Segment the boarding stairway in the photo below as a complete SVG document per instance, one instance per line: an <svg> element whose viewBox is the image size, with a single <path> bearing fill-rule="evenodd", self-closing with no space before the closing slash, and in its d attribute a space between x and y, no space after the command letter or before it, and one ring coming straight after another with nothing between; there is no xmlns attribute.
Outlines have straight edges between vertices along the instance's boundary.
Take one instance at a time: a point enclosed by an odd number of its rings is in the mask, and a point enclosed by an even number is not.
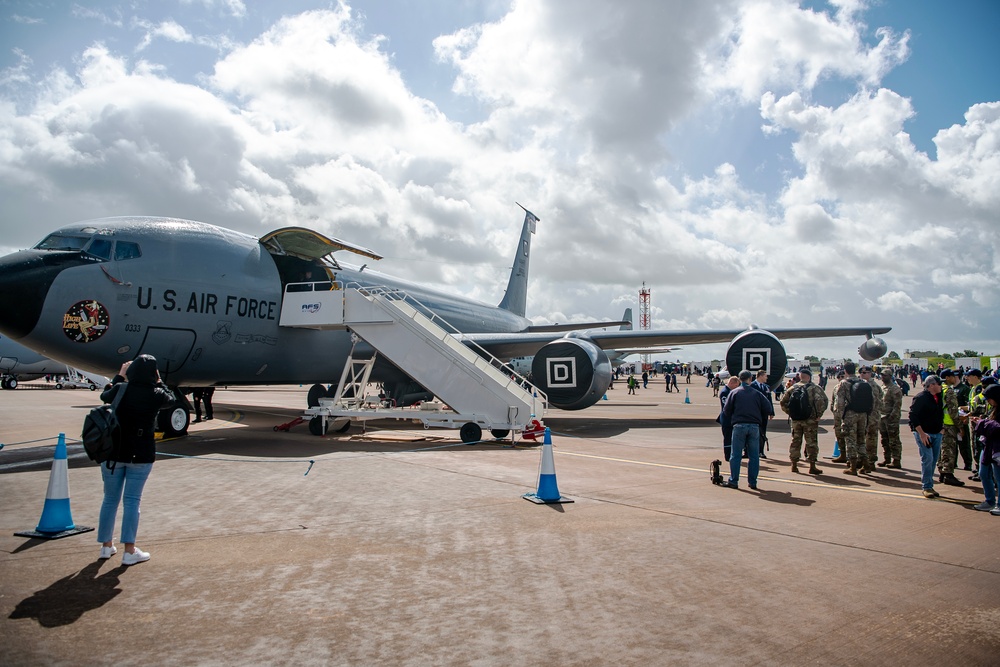
<svg viewBox="0 0 1000 667"><path fill-rule="evenodd" d="M406 411L407 417L421 419L426 425L445 426L472 424L495 431L524 431L534 419L542 419L547 398L508 366L480 348L476 349L456 338L457 332L441 318L403 292L386 288L323 283L294 283L286 286L279 324L286 327L352 331L452 410L445 419L432 419L429 412ZM352 356L348 360L334 400L321 401L324 417L375 418L371 413L361 414L366 402L364 394L374 359L356 360ZM381 409L379 416L395 417ZM463 440L467 440L468 429L463 428Z"/></svg>

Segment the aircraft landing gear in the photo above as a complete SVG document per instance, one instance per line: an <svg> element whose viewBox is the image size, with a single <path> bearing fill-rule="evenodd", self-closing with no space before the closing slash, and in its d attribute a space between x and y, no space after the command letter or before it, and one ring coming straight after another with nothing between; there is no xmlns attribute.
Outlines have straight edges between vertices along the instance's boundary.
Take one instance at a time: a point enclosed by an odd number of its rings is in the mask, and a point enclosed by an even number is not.
<svg viewBox="0 0 1000 667"><path fill-rule="evenodd" d="M174 406L161 410L158 417L160 429L164 432L164 438L172 438L186 435L190 420L190 415L186 408L175 404Z"/></svg>
<svg viewBox="0 0 1000 667"><path fill-rule="evenodd" d="M18 382L16 378L11 376L3 377L1 385L3 389L8 390L13 390L18 386Z"/></svg>
<svg viewBox="0 0 1000 667"><path fill-rule="evenodd" d="M164 433L163 438L173 438L186 435L190 422L191 405L177 387L171 387L174 394L179 398L160 410L157 417L157 428Z"/></svg>
<svg viewBox="0 0 1000 667"><path fill-rule="evenodd" d="M307 407L311 408L320 406L319 399L331 396L335 389L333 386L327 387L321 384L315 384L310 387L307 396Z"/></svg>

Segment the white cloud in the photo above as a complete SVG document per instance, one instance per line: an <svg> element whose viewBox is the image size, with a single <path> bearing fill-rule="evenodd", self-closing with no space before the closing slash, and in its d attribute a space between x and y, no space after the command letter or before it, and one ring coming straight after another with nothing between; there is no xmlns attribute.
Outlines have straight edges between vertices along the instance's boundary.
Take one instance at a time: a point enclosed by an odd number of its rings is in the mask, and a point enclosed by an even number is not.
<svg viewBox="0 0 1000 667"><path fill-rule="evenodd" d="M870 48L862 41L860 33L864 27L857 15L863 5L858 2L841 2L839 10L833 15L802 8L789 0L759 0L740 3L729 34L724 41L723 59L710 79L713 89L737 91L745 102L755 101L763 93L776 88L786 90L811 90L825 77L840 77L857 80L868 86L878 85L885 73L909 57L908 34L898 35L887 29L880 29L877 34L879 42Z"/></svg>
<svg viewBox="0 0 1000 667"><path fill-rule="evenodd" d="M146 21L136 20L135 25L146 32L136 49L137 52L143 50L149 46L155 38L162 38L172 42L181 43L192 42L193 38L184 27L172 20L164 21L154 25Z"/></svg>
<svg viewBox="0 0 1000 667"><path fill-rule="evenodd" d="M989 338L985 319L959 334L926 315L997 303L993 285L1000 274L995 212L1000 208L1000 103L988 101L970 108L963 123L938 132L936 157L917 151L904 128L918 111L911 101L880 84L887 71L908 57L908 34L881 33L873 46L863 39L864 2L841 0L832 17L777 0L606 2L514 2L502 19L440 36L433 45L439 59L455 68L455 96L483 106L484 116L468 126L447 117L434 102L415 95L405 76L412 63L398 63L345 6L285 16L243 42L214 42L225 54L216 57L181 25L195 22L136 19L144 35L141 61L112 50L120 41L95 41L72 65L35 75L29 55L0 77L0 191L7 217L53 227L75 219L138 212L202 219L257 234L288 224L306 225L374 248L389 256L380 268L460 290L488 302L499 300L519 223L518 200L539 215L529 313L542 322L617 318L644 281L653 289L654 326L673 328L890 324L904 340L918 336ZM782 191L765 193L750 187L733 159L695 176L670 163L669 131L687 118L728 106L759 110L764 132L790 140ZM197 67L203 77L183 79L155 56L158 39L213 59ZM841 103L816 104L813 91L830 79L857 86L857 92ZM215 13L244 18L243 2L190 1ZM37 229L10 227L4 242L20 247L36 241Z"/></svg>

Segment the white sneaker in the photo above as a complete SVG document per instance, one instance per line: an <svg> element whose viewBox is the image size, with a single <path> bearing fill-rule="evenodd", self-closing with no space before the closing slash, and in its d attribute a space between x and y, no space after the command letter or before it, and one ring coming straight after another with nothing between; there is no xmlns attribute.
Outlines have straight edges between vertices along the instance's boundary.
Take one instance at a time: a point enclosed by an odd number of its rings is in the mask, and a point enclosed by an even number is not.
<svg viewBox="0 0 1000 667"><path fill-rule="evenodd" d="M115 546L108 547L102 546L100 551L99 560L105 560L109 559L118 552Z"/></svg>
<svg viewBox="0 0 1000 667"><path fill-rule="evenodd" d="M124 565L132 565L150 560L150 555L148 552L144 552L137 547L136 546L133 553L126 552L123 556L122 563Z"/></svg>
<svg viewBox="0 0 1000 667"><path fill-rule="evenodd" d="M997 506L990 511L990 514L996 516L1000 516L1000 505Z"/></svg>

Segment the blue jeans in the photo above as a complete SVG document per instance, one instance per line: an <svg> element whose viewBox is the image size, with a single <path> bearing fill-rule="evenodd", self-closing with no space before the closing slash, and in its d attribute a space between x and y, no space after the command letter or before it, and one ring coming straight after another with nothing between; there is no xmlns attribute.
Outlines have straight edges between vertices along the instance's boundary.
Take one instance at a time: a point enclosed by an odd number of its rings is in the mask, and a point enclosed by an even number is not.
<svg viewBox="0 0 1000 667"><path fill-rule="evenodd" d="M729 481L737 485L739 480L741 461L744 449L748 451L748 481L751 486L756 486L759 469L759 460L760 432L758 424L746 423L738 423L733 426L731 449L729 462L731 472Z"/></svg>
<svg viewBox="0 0 1000 667"><path fill-rule="evenodd" d="M985 500L989 505L996 506L998 502L998 492L1000 492L1000 465L996 464L991 458L987 458L985 450L980 454L979 473L983 486L985 496Z"/></svg>
<svg viewBox="0 0 1000 667"><path fill-rule="evenodd" d="M929 490L933 489L935 469L941 453L942 434L928 434L930 441L930 446L925 446L921 441L919 434L915 431L912 431L917 444L921 463L922 490Z"/></svg>
<svg viewBox="0 0 1000 667"><path fill-rule="evenodd" d="M140 502L143 489L152 468L153 463L126 463L118 462L113 472L109 471L106 464L100 465L104 486L104 497L100 513L97 540L102 543L112 541L118 507L121 501L123 508L123 515L120 542L127 544L135 542L140 516Z"/></svg>

